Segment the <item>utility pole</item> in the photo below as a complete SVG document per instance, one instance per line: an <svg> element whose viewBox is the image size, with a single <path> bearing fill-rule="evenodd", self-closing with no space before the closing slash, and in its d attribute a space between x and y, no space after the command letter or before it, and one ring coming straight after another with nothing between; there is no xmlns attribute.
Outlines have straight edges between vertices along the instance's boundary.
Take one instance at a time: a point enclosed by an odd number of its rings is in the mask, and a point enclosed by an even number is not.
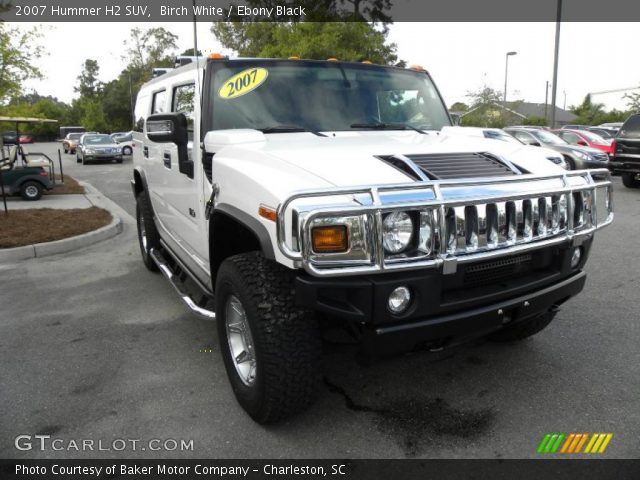
<svg viewBox="0 0 640 480"><path fill-rule="evenodd" d="M558 64L561 21L562 11L562 0L557 0L556 32L555 37L554 67L553 72L552 102L551 123L551 127L555 129L556 123L556 109L557 87Z"/></svg>
<svg viewBox="0 0 640 480"><path fill-rule="evenodd" d="M503 98L504 106L506 109L507 93L507 88L508 68L508 63L509 57L517 54L517 52L513 51L506 53L505 70L505 80L504 93Z"/></svg>
<svg viewBox="0 0 640 480"><path fill-rule="evenodd" d="M128 75L129 81L129 94L130 106L130 110L132 125L132 130L135 130L135 119L133 103L132 86L132 79L130 71Z"/></svg>
<svg viewBox="0 0 640 480"><path fill-rule="evenodd" d="M548 122L548 95L549 81L546 81L545 96L545 105L544 114L545 122Z"/></svg>

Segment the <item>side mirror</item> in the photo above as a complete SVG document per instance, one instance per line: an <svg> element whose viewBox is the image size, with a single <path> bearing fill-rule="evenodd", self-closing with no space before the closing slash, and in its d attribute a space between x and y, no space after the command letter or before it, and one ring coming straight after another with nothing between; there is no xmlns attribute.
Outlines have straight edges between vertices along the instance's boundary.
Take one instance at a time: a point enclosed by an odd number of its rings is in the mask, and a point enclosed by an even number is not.
<svg viewBox="0 0 640 480"><path fill-rule="evenodd" d="M577 145L584 146L588 146L588 143L586 141L582 140L578 140L577 143Z"/></svg>
<svg viewBox="0 0 640 480"><path fill-rule="evenodd" d="M182 113L163 113L150 115L146 121L146 134L148 139L153 142L160 143L172 143L176 145L178 150L178 160L179 172L193 179L193 161L189 160L187 147L188 143L188 132L186 116Z"/></svg>

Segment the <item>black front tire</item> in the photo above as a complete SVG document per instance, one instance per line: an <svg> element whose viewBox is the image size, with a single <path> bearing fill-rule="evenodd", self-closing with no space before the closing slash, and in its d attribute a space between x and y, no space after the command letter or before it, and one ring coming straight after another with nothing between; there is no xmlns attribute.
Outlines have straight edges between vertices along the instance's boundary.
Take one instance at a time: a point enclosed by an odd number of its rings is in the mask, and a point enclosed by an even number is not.
<svg viewBox="0 0 640 480"><path fill-rule="evenodd" d="M636 174L634 173L623 173L622 176L622 181L624 186L628 188L640 188L640 180L636 179Z"/></svg>
<svg viewBox="0 0 640 480"><path fill-rule="evenodd" d="M38 200L42 197L43 189L42 185L38 182L34 181L27 181L21 185L21 190L20 188L21 195L24 199L30 201L34 201Z"/></svg>
<svg viewBox="0 0 640 480"><path fill-rule="evenodd" d="M258 251L231 256L223 262L218 273L216 285L216 320L221 351L228 376L236 397L243 409L258 423L265 424L276 422L305 409L315 400L321 376L321 338L314 312L296 306L292 271L266 258ZM244 309L254 347L256 365L253 383L247 385L239 375L230 350L227 328L226 307L232 296L238 299Z"/></svg>
<svg viewBox="0 0 640 480"><path fill-rule="evenodd" d="M565 159L566 162L568 167L568 170L576 170L576 165L574 160L570 157L566 156Z"/></svg>
<svg viewBox="0 0 640 480"><path fill-rule="evenodd" d="M138 238L142 259L147 269L154 272L158 272L159 270L157 265L151 257L150 252L151 248L160 248L160 236L154 222L152 208L144 192L141 192L136 198L136 214Z"/></svg>
<svg viewBox="0 0 640 480"><path fill-rule="evenodd" d="M521 321L513 325L507 326L493 333L489 337L489 339L496 342L511 342L523 340L536 334L548 326L555 316L555 312L549 311L535 317Z"/></svg>
<svg viewBox="0 0 640 480"><path fill-rule="evenodd" d="M128 155L128 156L132 154L132 149L129 147L124 147L123 150L123 155Z"/></svg>

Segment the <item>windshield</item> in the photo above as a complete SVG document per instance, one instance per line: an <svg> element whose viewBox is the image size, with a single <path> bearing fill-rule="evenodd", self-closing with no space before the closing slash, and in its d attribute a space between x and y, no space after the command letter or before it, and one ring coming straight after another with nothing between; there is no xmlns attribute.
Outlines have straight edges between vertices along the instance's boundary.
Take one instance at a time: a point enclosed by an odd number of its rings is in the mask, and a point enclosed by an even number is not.
<svg viewBox="0 0 640 480"><path fill-rule="evenodd" d="M451 123L436 88L424 72L374 66L331 62L297 61L257 61L231 62L215 66L210 97L215 98L210 120L211 130L237 128L268 129L274 132L297 128L312 131L354 131L377 127L390 129L417 128L425 130L438 130Z"/></svg>
<svg viewBox="0 0 640 480"><path fill-rule="evenodd" d="M484 130L483 135L487 138L495 139L508 142L517 144L522 145L522 142L511 135L503 131L497 130Z"/></svg>
<svg viewBox="0 0 640 480"><path fill-rule="evenodd" d="M109 145L114 143L113 139L107 135L97 135L95 136L88 136L83 139L83 143L87 145Z"/></svg>
<svg viewBox="0 0 640 480"><path fill-rule="evenodd" d="M532 134L539 140L543 143L547 144L556 145L567 145L568 143L558 136L554 134L544 130L536 130L529 132Z"/></svg>
<svg viewBox="0 0 640 480"><path fill-rule="evenodd" d="M618 135L620 137L640 137L640 115L633 115L626 120L620 131Z"/></svg>
<svg viewBox="0 0 640 480"><path fill-rule="evenodd" d="M72 140L76 140L80 139L80 137L84 134L80 133L72 133L68 135L68 139Z"/></svg>

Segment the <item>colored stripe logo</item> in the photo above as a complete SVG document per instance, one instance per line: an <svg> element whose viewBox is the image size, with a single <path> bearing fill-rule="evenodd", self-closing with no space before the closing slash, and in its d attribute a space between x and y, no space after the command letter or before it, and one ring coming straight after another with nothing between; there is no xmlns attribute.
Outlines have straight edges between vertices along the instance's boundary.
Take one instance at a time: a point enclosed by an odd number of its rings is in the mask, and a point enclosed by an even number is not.
<svg viewBox="0 0 640 480"><path fill-rule="evenodd" d="M589 454L604 453L613 436L613 433L547 433L543 438L537 449L537 453L542 454L553 454L557 453L566 454L575 454L584 453Z"/></svg>

